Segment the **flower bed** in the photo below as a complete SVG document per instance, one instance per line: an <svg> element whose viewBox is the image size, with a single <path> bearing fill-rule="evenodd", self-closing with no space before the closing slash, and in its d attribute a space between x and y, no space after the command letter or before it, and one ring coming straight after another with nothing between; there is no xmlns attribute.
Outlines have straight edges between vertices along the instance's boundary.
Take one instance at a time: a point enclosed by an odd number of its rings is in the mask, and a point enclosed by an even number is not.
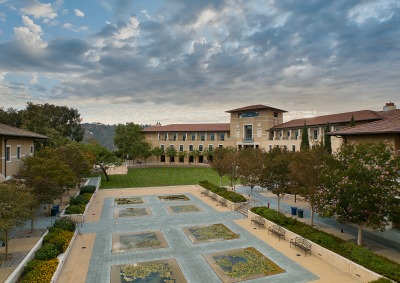
<svg viewBox="0 0 400 283"><path fill-rule="evenodd" d="M143 198L141 197L132 197L128 198L116 198L114 201L115 205L125 205L136 204L140 204L144 203Z"/></svg>
<svg viewBox="0 0 400 283"><path fill-rule="evenodd" d="M227 240L236 239L240 237L224 225L222 224L212 224L214 225L202 226L190 227L186 229L185 228L185 233L188 232L192 235L193 235L194 239L196 242L200 242L218 240Z"/></svg>
<svg viewBox="0 0 400 283"><path fill-rule="evenodd" d="M201 181L200 180L199 185L206 189L211 191L220 196L234 203L246 202L246 198L242 195L233 191L228 191L226 188L217 186L213 184L206 180L205 181Z"/></svg>

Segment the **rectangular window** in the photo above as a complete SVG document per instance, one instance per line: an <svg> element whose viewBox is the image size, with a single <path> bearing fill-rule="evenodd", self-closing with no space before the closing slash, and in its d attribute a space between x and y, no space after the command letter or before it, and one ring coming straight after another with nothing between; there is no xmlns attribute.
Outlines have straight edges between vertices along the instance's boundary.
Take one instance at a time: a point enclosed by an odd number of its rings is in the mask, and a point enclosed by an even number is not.
<svg viewBox="0 0 400 283"><path fill-rule="evenodd" d="M257 130L257 137L260 137L258 138L262 137L262 130L263 129L259 128Z"/></svg>
<svg viewBox="0 0 400 283"><path fill-rule="evenodd" d="M278 118L279 115L278 112L274 112L274 117L277 118Z"/></svg>
<svg viewBox="0 0 400 283"><path fill-rule="evenodd" d="M191 138L192 141L195 141L196 140L196 136L195 133L192 133Z"/></svg>
<svg viewBox="0 0 400 283"><path fill-rule="evenodd" d="M30 147L30 153L33 154L34 152L34 147L32 144Z"/></svg>
<svg viewBox="0 0 400 283"><path fill-rule="evenodd" d="M313 131L313 139L318 139L318 130L317 129Z"/></svg>
<svg viewBox="0 0 400 283"><path fill-rule="evenodd" d="M290 131L287 132L287 136L289 139L290 135Z"/></svg>
<svg viewBox="0 0 400 283"><path fill-rule="evenodd" d="M200 135L200 139L201 141L205 141L205 133L201 133Z"/></svg>
<svg viewBox="0 0 400 283"><path fill-rule="evenodd" d="M179 151L183 152L182 151L184 150L184 146L183 145L179 145Z"/></svg>
<svg viewBox="0 0 400 283"><path fill-rule="evenodd" d="M225 136L222 132L222 134L220 134L220 140L223 141L225 140Z"/></svg>
<svg viewBox="0 0 400 283"><path fill-rule="evenodd" d="M295 139L298 140L299 135L299 131L301 130L297 130L296 132L295 130Z"/></svg>
<svg viewBox="0 0 400 283"><path fill-rule="evenodd" d="M170 146L170 149L174 149L174 145L172 143Z"/></svg>
<svg viewBox="0 0 400 283"><path fill-rule="evenodd" d="M244 137L246 141L251 141L253 137L252 126L253 125L245 125L244 128L245 133L245 137Z"/></svg>
<svg viewBox="0 0 400 283"><path fill-rule="evenodd" d="M284 145L283 147L284 151L287 151L287 145Z"/></svg>
<svg viewBox="0 0 400 283"><path fill-rule="evenodd" d="M296 146L294 145L292 145L292 152L295 152L296 150Z"/></svg>
<svg viewBox="0 0 400 283"><path fill-rule="evenodd" d="M240 138L240 131L238 130L236 130L236 138Z"/></svg>
<svg viewBox="0 0 400 283"><path fill-rule="evenodd" d="M223 145L221 144L217 147L222 148L223 148Z"/></svg>
<svg viewBox="0 0 400 283"><path fill-rule="evenodd" d="M203 145L199 145L199 149L198 149L201 153L203 150Z"/></svg>
<svg viewBox="0 0 400 283"><path fill-rule="evenodd" d="M210 140L213 141L215 140L215 134L214 133L210 133Z"/></svg>
<svg viewBox="0 0 400 283"><path fill-rule="evenodd" d="M212 144L208 146L208 150L211 151L213 151L213 145Z"/></svg>
<svg viewBox="0 0 400 283"><path fill-rule="evenodd" d="M189 147L189 151L193 151L194 148L192 144L190 144Z"/></svg>
<svg viewBox="0 0 400 283"><path fill-rule="evenodd" d="M21 147L19 144L17 147L17 160L20 160L21 158Z"/></svg>
<svg viewBox="0 0 400 283"><path fill-rule="evenodd" d="M161 144L163 145L160 145L160 147L164 152L165 148L165 145Z"/></svg>
<svg viewBox="0 0 400 283"><path fill-rule="evenodd" d="M6 146L6 150L5 154L6 160L7 162L11 162L11 148L10 146Z"/></svg>

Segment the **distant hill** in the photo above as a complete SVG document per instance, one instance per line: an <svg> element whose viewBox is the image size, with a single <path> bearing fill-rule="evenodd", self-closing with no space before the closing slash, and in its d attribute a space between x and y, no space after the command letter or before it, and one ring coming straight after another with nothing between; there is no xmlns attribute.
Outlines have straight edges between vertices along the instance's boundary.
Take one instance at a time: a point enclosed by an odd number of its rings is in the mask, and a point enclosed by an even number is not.
<svg viewBox="0 0 400 283"><path fill-rule="evenodd" d="M81 125L84 130L85 130L83 142L88 142L93 139L97 140L100 144L107 148L111 151L113 151L116 149L114 145L114 141L113 141L115 134L115 130L117 126L118 125L107 125L100 123L85 123L81 124Z"/></svg>

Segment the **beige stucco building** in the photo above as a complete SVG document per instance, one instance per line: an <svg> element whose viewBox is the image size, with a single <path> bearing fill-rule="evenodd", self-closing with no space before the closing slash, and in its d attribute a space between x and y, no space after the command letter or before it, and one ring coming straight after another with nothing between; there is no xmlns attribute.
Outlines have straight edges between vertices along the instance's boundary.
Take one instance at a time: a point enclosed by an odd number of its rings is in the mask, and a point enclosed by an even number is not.
<svg viewBox="0 0 400 283"><path fill-rule="evenodd" d="M34 153L34 141L37 139L46 139L47 137L42 135L25 130L2 124L0 124L0 183L11 177L18 174L22 166L23 162L23 158Z"/></svg>
<svg viewBox="0 0 400 283"><path fill-rule="evenodd" d="M164 148L173 147L178 151L191 152L196 149L203 153L205 149L212 150L218 147L226 147L230 146L238 148L252 147L269 150L276 146L292 151L300 150L303 126L307 125L309 141L311 145L322 141L328 124L332 142L332 149L335 150L346 140L350 142L375 141L383 141L392 145L396 152L400 152L400 112L393 103L387 103L381 111L363 110L308 118L296 119L283 123L283 114L288 111L264 105L253 105L226 111L230 116L230 123L206 124L174 124L162 126L160 124L143 129L147 140L154 147ZM184 158L174 157L172 163L207 162L206 158L201 155L194 160L190 155ZM160 162L171 162L164 155ZM354 118L355 126L350 127L352 117ZM151 161L156 161L153 156Z"/></svg>

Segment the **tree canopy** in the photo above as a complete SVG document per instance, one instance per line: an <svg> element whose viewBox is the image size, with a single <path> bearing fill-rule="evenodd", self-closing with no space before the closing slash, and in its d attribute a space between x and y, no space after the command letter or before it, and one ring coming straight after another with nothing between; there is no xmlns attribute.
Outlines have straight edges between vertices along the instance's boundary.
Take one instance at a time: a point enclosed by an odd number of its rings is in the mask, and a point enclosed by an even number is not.
<svg viewBox="0 0 400 283"><path fill-rule="evenodd" d="M134 160L138 158L143 157L143 152L151 149L151 145L145 140L141 126L131 122L131 123L122 124L118 124L115 130L114 142L117 148L118 148L117 152L118 156L129 159Z"/></svg>
<svg viewBox="0 0 400 283"><path fill-rule="evenodd" d="M305 122L303 127L302 134L302 138L300 148L302 150L306 150L310 148L308 132L308 129L306 124Z"/></svg>

